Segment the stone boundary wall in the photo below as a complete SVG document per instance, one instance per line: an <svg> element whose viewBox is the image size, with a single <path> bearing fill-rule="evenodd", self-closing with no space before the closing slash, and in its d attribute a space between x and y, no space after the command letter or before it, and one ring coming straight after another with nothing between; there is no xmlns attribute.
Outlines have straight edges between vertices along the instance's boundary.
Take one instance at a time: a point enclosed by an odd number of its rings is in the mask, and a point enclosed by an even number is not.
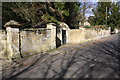
<svg viewBox="0 0 120 80"><path fill-rule="evenodd" d="M81 28L79 29L75 29L69 30L69 36L68 40L69 38L69 43L79 43L92 40L97 39L111 35L110 34L110 30L108 29L109 30L101 29L89 29Z"/></svg>
<svg viewBox="0 0 120 80"><path fill-rule="evenodd" d="M22 55L29 55L27 54L32 55L38 53L47 51L53 48L54 47L50 44L52 43L51 40L51 29L45 29L43 30L40 29L31 31L30 30L26 31L22 31L20 35L21 35L21 51Z"/></svg>
<svg viewBox="0 0 120 80"><path fill-rule="evenodd" d="M0 30L0 58L3 58L6 54L6 49L7 47L6 42L7 38L6 31L4 30Z"/></svg>
<svg viewBox="0 0 120 80"><path fill-rule="evenodd" d="M0 30L0 58L5 57L10 59L14 57L20 57L20 53L24 56L22 57L32 55L34 54L43 52L48 51L55 48L61 46L63 44L63 40L64 40L66 40L66 44L73 43L79 43L83 42L97 39L111 35L110 34L110 29L88 29L84 28L76 29L69 29L69 26L67 24L63 23L60 24L60 28L58 29L56 25L52 23L48 23L50 24L47 24L47 28L42 29L42 28L31 30L23 30L19 31L19 28L16 28L6 27L6 30L8 31ZM66 31L66 32L65 36L62 31ZM63 35L65 38L63 39ZM58 46L57 45L58 43Z"/></svg>
<svg viewBox="0 0 120 80"><path fill-rule="evenodd" d="M20 52L24 58L24 56L29 56L34 54L43 52L48 51L52 49L56 48L56 28L55 26L51 24L47 24L47 28L41 29L42 28L35 30L21 30L19 33L19 28L15 28L7 27L5 32L5 30L0 30L0 58L5 58L9 59L17 57L20 57ZM20 37L19 35L20 33Z"/></svg>

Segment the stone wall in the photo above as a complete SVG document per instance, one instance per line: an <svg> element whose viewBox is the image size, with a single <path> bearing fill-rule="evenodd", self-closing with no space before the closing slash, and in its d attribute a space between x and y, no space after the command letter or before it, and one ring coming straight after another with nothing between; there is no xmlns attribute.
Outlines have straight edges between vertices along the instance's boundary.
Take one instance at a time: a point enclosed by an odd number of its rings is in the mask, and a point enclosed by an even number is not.
<svg viewBox="0 0 120 80"><path fill-rule="evenodd" d="M0 30L0 58L3 58L6 54L6 42L7 38L6 35L6 31L4 30Z"/></svg>
<svg viewBox="0 0 120 80"><path fill-rule="evenodd" d="M12 46L13 54L14 56L19 55L19 29L17 28L10 28L12 29L11 34L12 32L12 40L11 43L12 41ZM15 54L14 55L14 53L15 53Z"/></svg>
<svg viewBox="0 0 120 80"><path fill-rule="evenodd" d="M20 52L24 58L24 56L29 56L34 54L43 52L48 51L52 49L56 48L56 27L51 24L49 24L48 23L47 28L42 29L42 28L33 29L29 30L25 29L27 30L21 30L19 33L19 28L12 28L8 27L7 26L6 31L2 30L0 30L0 58L6 58L10 59L14 57L20 57ZM19 35L20 33L20 37Z"/></svg>
<svg viewBox="0 0 120 80"><path fill-rule="evenodd" d="M2 30L0 30L0 57L4 57L11 58L15 56L20 57L20 53L24 56L22 57L32 55L34 54L43 52L48 51L57 47L61 46L62 43L63 45L63 40L66 40L66 44L71 43L79 43L92 40L102 38L100 37L105 37L110 35L110 30L100 29L87 29L83 28L77 29L69 29L69 27L64 23L60 24L60 28L56 30L56 28L55 24L51 23L49 24L47 24L47 28L28 29L22 30L21 30L19 34L19 28L12 28L8 27L6 28L7 32ZM63 34L62 30L66 31L66 32L65 36ZM67 38L63 39L63 36L66 37ZM20 33L20 37L19 35Z"/></svg>
<svg viewBox="0 0 120 80"><path fill-rule="evenodd" d="M101 38L101 37L105 37L110 35L110 30L100 29L89 29L81 28L79 29L74 29L69 31L69 43L78 43L87 41Z"/></svg>
<svg viewBox="0 0 120 80"><path fill-rule="evenodd" d="M84 30L74 29L72 30L70 30L69 32L69 36L68 40L69 38L69 43L79 43L83 41L84 41L85 37L85 33Z"/></svg>
<svg viewBox="0 0 120 80"><path fill-rule="evenodd" d="M45 29L43 30L39 29L37 30L29 31L31 30L26 31L22 31L21 34L21 51L22 55L32 55L38 53L47 51L54 48L53 47L51 44L52 43L51 38L51 29Z"/></svg>
<svg viewBox="0 0 120 80"><path fill-rule="evenodd" d="M68 25L65 23L61 23L60 25L61 31L63 30L67 31L66 32L65 37L66 35L66 43L79 43L92 40L97 39L111 35L110 34L110 28L106 29L96 28L89 28L91 29L86 28L72 29L70 29ZM63 38L64 34L63 36L62 32L60 32L60 34L59 33L57 37L58 37L61 42L63 42L64 39L61 39L59 36L61 36Z"/></svg>

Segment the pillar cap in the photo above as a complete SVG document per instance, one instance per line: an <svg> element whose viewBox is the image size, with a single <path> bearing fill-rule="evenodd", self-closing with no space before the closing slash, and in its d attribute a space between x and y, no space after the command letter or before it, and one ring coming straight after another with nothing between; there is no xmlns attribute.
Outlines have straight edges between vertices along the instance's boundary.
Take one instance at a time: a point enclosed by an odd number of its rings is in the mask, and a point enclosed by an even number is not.
<svg viewBox="0 0 120 80"><path fill-rule="evenodd" d="M69 26L65 23L63 21L61 24L60 22L60 26L63 30L64 29L70 30Z"/></svg>
<svg viewBox="0 0 120 80"><path fill-rule="evenodd" d="M48 23L47 26L48 30L50 28L51 29L52 28L56 28L56 24L54 23ZM51 27L51 25L52 25L52 26Z"/></svg>
<svg viewBox="0 0 120 80"><path fill-rule="evenodd" d="M4 27L11 27L18 28L22 25L17 22L13 20L11 20L5 24Z"/></svg>

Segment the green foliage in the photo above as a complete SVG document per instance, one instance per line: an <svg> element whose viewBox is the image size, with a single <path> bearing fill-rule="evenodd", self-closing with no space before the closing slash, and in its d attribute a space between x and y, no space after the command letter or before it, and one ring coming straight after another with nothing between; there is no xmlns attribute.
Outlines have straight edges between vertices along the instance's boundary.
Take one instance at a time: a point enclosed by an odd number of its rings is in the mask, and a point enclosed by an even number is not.
<svg viewBox="0 0 120 80"><path fill-rule="evenodd" d="M69 9L68 11L65 7L65 2L58 2L54 3L55 5L55 7L62 15L69 16Z"/></svg>
<svg viewBox="0 0 120 80"><path fill-rule="evenodd" d="M66 18L65 22L69 25L71 29L78 28L79 26L79 22L81 17L80 14L80 8L79 8L81 4L77 2L67 2L65 5L66 9L69 10L69 16L66 16Z"/></svg>
<svg viewBox="0 0 120 80"><path fill-rule="evenodd" d="M111 6L111 7L110 11L111 13L109 17L108 22L111 27L120 27L120 2L115 3L117 4L113 3Z"/></svg>
<svg viewBox="0 0 120 80"><path fill-rule="evenodd" d="M115 3L113 2L98 2L98 4L95 10L92 10L94 14L94 16L91 16L88 18L90 23L93 25L106 25L112 27L118 27L119 26L120 28L120 2Z"/></svg>
<svg viewBox="0 0 120 80"><path fill-rule="evenodd" d="M47 21L49 23L55 23L60 24L60 20L59 22L55 17L51 16L47 13L43 15L42 18L42 19Z"/></svg>
<svg viewBox="0 0 120 80"><path fill-rule="evenodd" d="M78 26L78 20L80 19L79 14L79 8L80 4L77 2L3 2L3 8L2 6L3 12L2 11L3 17L3 25L7 22L11 20L13 20L17 21L21 23L26 23L30 21L32 21L32 25L36 25L45 24L51 22L59 24L62 22L63 22L67 23L70 27L71 28L77 28L74 26Z"/></svg>
<svg viewBox="0 0 120 80"><path fill-rule="evenodd" d="M95 22L97 24L95 20L94 16L90 16L89 18L88 16L88 21L91 25L95 25Z"/></svg>
<svg viewBox="0 0 120 80"><path fill-rule="evenodd" d="M92 26L84 26L84 28L92 28Z"/></svg>
<svg viewBox="0 0 120 80"><path fill-rule="evenodd" d="M15 20L22 23L26 23L28 21L32 20L32 25L34 25L40 21L42 21L41 18L41 16L45 13L42 11L45 11L45 5L44 7L43 3L36 3L22 2L6 2L4 3L3 4L3 9L2 7L3 13L2 11L3 17L3 24L4 24L8 21L12 19L13 20Z"/></svg>

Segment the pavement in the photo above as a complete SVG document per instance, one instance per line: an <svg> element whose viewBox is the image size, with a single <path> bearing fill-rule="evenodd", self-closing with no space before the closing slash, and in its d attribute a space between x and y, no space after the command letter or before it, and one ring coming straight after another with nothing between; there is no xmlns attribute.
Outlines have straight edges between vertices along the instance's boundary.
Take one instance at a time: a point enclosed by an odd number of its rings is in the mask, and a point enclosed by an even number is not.
<svg viewBox="0 0 120 80"><path fill-rule="evenodd" d="M28 57L23 58L18 60L14 60L8 64L4 66L2 72L3 80L5 79L11 80L14 78L24 78L28 79L47 78L55 79L60 78L119 78L120 74L120 69L119 65L120 61L120 49L119 42L120 42L118 38L119 38L120 33L119 33L106 37L107 38L102 38L98 40L91 41L77 44L70 44L64 45L52 51L42 53Z"/></svg>

